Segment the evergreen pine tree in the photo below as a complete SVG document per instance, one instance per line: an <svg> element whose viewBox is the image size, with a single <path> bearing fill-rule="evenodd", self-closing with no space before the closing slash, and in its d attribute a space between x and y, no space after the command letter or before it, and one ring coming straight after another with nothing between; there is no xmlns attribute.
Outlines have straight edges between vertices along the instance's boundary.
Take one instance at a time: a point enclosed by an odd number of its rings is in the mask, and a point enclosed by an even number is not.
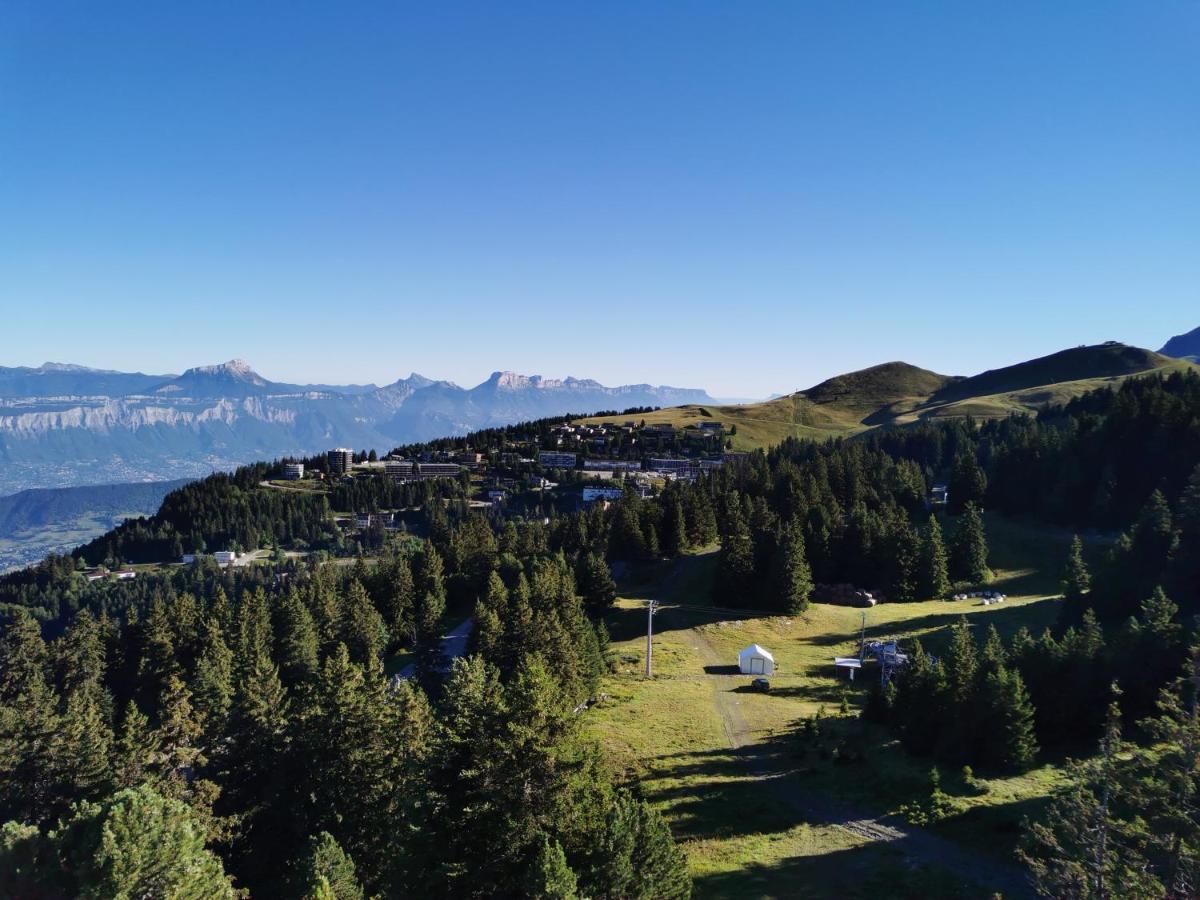
<svg viewBox="0 0 1200 900"><path fill-rule="evenodd" d="M984 677L997 671L1007 663L1007 654L995 623L988 626L987 636L979 655L978 677Z"/></svg>
<svg viewBox="0 0 1200 900"><path fill-rule="evenodd" d="M131 699L126 705L119 733L113 749L112 771L116 786L120 788L133 788L147 780L160 754L158 739L150 728L149 720Z"/></svg>
<svg viewBox="0 0 1200 900"><path fill-rule="evenodd" d="M894 602L911 602L917 600L920 590L920 565L921 543L919 535L906 516L901 516L893 525L888 547L887 578L887 598Z"/></svg>
<svg viewBox="0 0 1200 900"><path fill-rule="evenodd" d="M55 642L56 665L60 692L66 697L81 690L91 693L98 699L102 691L106 669L106 656L103 633L100 624L88 609L83 609L77 615L61 640Z"/></svg>
<svg viewBox="0 0 1200 900"><path fill-rule="evenodd" d="M978 649L965 616L951 628L951 641L943 659L945 677L946 719L942 726L937 751L938 757L956 762L967 761L974 758L980 738L978 723L981 713L976 703L979 690L978 666Z"/></svg>
<svg viewBox="0 0 1200 900"><path fill-rule="evenodd" d="M176 656L174 631L163 600L156 598L145 621L141 625L141 652L138 669L138 677L144 703L151 709L155 708L155 701L164 691L172 678L179 678L183 673Z"/></svg>
<svg viewBox="0 0 1200 900"><path fill-rule="evenodd" d="M393 647L398 646L401 641L413 639L413 619L416 600L416 589L411 565L407 556L402 554L397 554L390 558L383 572L383 600L381 608Z"/></svg>
<svg viewBox="0 0 1200 900"><path fill-rule="evenodd" d="M381 665L383 652L388 642L386 629L382 618L374 606L362 583L355 579L350 582L343 605L344 613L342 624L342 641L348 648L354 661L373 670Z"/></svg>
<svg viewBox="0 0 1200 900"><path fill-rule="evenodd" d="M1030 768L1038 751L1034 730L1034 710L1019 673L1002 666L985 677L981 700L981 714L979 719L986 731L988 737L979 743L981 751L988 762L1007 771L1022 772Z"/></svg>
<svg viewBox="0 0 1200 900"><path fill-rule="evenodd" d="M477 602L472 632L468 644L470 652L480 654L495 665L504 668L507 650L507 643L503 621L508 612L508 590L498 572L492 571L489 576L486 594Z"/></svg>
<svg viewBox="0 0 1200 900"><path fill-rule="evenodd" d="M589 612L595 615L607 610L616 601L617 589L608 567L602 557L595 553L586 553L581 556L577 568L577 580L580 594Z"/></svg>
<svg viewBox="0 0 1200 900"><path fill-rule="evenodd" d="M806 556L803 534L798 522L792 520L782 529L777 550L773 557L769 580L771 595L768 599L771 606L785 611L792 615L797 615L807 610L813 586L812 576Z"/></svg>
<svg viewBox="0 0 1200 900"><path fill-rule="evenodd" d="M1062 589L1065 599L1071 604L1081 604L1090 589L1091 583L1090 573L1084 561L1082 543L1077 534L1073 538L1062 580Z"/></svg>
<svg viewBox="0 0 1200 900"><path fill-rule="evenodd" d="M655 560L661 557L661 549L657 529L652 521L647 521L644 527L644 537L645 555L647 559Z"/></svg>
<svg viewBox="0 0 1200 900"><path fill-rule="evenodd" d="M1178 502L1175 523L1179 529L1179 543L1172 557L1169 584L1171 592L1182 600L1186 598L1200 598L1200 463L1191 474Z"/></svg>
<svg viewBox="0 0 1200 900"><path fill-rule="evenodd" d="M39 627L26 610L18 609L12 622L0 637L0 817L35 823L52 813L51 805L58 781L59 765L56 756L60 723L57 712L58 700L48 680L48 652Z"/></svg>
<svg viewBox="0 0 1200 900"><path fill-rule="evenodd" d="M967 619L964 615L951 628L951 641L944 658L944 663L950 695L954 702L961 707L967 707L971 702L976 685L976 675L978 667L978 650Z"/></svg>
<svg viewBox="0 0 1200 900"><path fill-rule="evenodd" d="M235 678L241 678L248 669L256 665L262 656L272 657L273 632L266 598L261 588L257 588L244 594L238 607L235 619L236 642L234 648Z"/></svg>
<svg viewBox="0 0 1200 900"><path fill-rule="evenodd" d="M428 543L418 558L416 577L417 587L415 661L417 677L422 686L429 690L437 687L439 676L444 664L444 658L441 647L442 621L446 606L446 591L444 583L442 559L437 550Z"/></svg>
<svg viewBox="0 0 1200 900"><path fill-rule="evenodd" d="M664 503L664 517L662 539L662 549L665 554L671 557L679 556L689 548L689 541L683 506L676 495L672 494Z"/></svg>
<svg viewBox="0 0 1200 900"><path fill-rule="evenodd" d="M289 592L281 601L280 656L280 674L286 684L293 686L308 681L316 676L319 670L319 636L317 627L312 615L297 593Z"/></svg>
<svg viewBox="0 0 1200 900"><path fill-rule="evenodd" d="M332 900L363 900L364 892L358 880L353 861L342 849L329 832L322 832L309 841L308 852L301 866L299 877L299 896L304 897L326 897Z"/></svg>
<svg viewBox="0 0 1200 900"><path fill-rule="evenodd" d="M921 596L930 599L944 597L950 590L949 565L947 552L944 544L941 527L935 515L930 515L928 523L922 536L921 547L919 583Z"/></svg>
<svg viewBox="0 0 1200 900"><path fill-rule="evenodd" d="M692 488L691 496L692 500L692 513L688 531L689 542L692 546L705 547L716 541L718 537L718 531L715 512L706 487L699 485Z"/></svg>
<svg viewBox="0 0 1200 900"><path fill-rule="evenodd" d="M213 614L205 618L201 625L201 647L192 684L192 692L196 707L211 732L217 734L223 730L231 707L233 695L233 654L225 641L218 618Z"/></svg>
<svg viewBox="0 0 1200 900"><path fill-rule="evenodd" d="M1137 813L1147 824L1145 831L1150 843L1150 854L1168 898L1195 896L1200 875L1200 718L1198 714L1200 675L1200 647L1192 647L1185 678L1177 678L1161 691L1157 715L1141 724L1152 740L1151 746L1135 750L1133 774Z"/></svg>
<svg viewBox="0 0 1200 900"><path fill-rule="evenodd" d="M207 761L202 748L203 729L191 701L191 693L179 677L172 674L168 679L158 706L159 725L155 732L157 751L154 758L154 770L158 777L157 789L166 796L176 799L187 799L191 797L191 784L195 771Z"/></svg>
<svg viewBox="0 0 1200 900"><path fill-rule="evenodd" d="M754 597L755 558L753 540L736 493L730 493L726 498L721 549L716 576L714 580L715 599L718 604L730 606L752 606Z"/></svg>
<svg viewBox="0 0 1200 900"><path fill-rule="evenodd" d="M81 803L71 818L49 836L50 850L45 854L43 875L63 886L67 896L92 897L197 897L232 900L237 896L219 858L205 847L207 834L205 825L188 806L159 794L146 785L121 791L101 804Z"/></svg>
<svg viewBox="0 0 1200 900"><path fill-rule="evenodd" d="M1109 709L1098 757L1090 762L1069 764L1068 787L1053 798L1042 820L1027 824L1019 854L1029 867L1036 890L1044 896L1097 900L1119 896L1161 896L1161 886L1156 890L1138 840L1130 840L1127 824L1117 816L1116 809L1125 792L1119 768L1127 748L1121 738L1119 708L1114 701Z"/></svg>
<svg viewBox="0 0 1200 900"><path fill-rule="evenodd" d="M958 514L964 512L969 505L978 505L983 502L987 487L987 478L978 462L973 448L966 448L958 454L955 459L949 487L949 502L951 513Z"/></svg>
<svg viewBox="0 0 1200 900"><path fill-rule="evenodd" d="M955 533L951 558L951 575L956 580L965 581L975 584L983 584L991 580L991 572L988 566L988 552L983 520L978 508L973 504L967 504Z"/></svg>
<svg viewBox="0 0 1200 900"><path fill-rule="evenodd" d="M566 856L560 844L548 838L543 834L535 846L535 851L525 878L522 895L533 900L574 900L578 895L577 879L567 862Z"/></svg>
<svg viewBox="0 0 1200 900"><path fill-rule="evenodd" d="M638 829L632 858L633 870L637 876L631 896L659 900L689 900L692 890L692 881L688 870L686 856L676 844L668 826L662 816L645 801L638 801Z"/></svg>
<svg viewBox="0 0 1200 900"><path fill-rule="evenodd" d="M112 731L103 715L99 699L93 691L78 688L69 695L61 722L57 748L54 754L60 773L63 798L68 801L99 799L111 789L110 750L113 739Z"/></svg>

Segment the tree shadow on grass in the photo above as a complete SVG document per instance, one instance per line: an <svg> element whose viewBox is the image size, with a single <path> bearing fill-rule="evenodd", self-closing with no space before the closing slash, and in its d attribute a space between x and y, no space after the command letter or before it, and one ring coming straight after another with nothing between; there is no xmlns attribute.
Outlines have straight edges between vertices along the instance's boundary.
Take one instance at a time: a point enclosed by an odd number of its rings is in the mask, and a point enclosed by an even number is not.
<svg viewBox="0 0 1200 900"><path fill-rule="evenodd" d="M882 896L894 900L959 900L964 897L987 896L986 886L956 877L928 865L914 865L900 848L889 845L868 845L859 847L797 855L766 863L751 861L733 870L697 876L694 880L694 896L698 898L795 898L799 900L823 900L834 897L850 900L879 900Z"/></svg>
<svg viewBox="0 0 1200 900"><path fill-rule="evenodd" d="M902 638L922 632L929 632L919 636L926 647L948 641L951 627L963 616L980 637L993 624L1005 638L1016 632L1023 625L1036 632L1041 625L1051 625L1057 618L1059 605L1053 601L1043 601L1039 606L1045 605L1045 612L1040 616L1031 609L1032 604L991 606L985 609L977 605L978 601L969 601L976 605L968 606L961 602L946 602L946 613L932 613L898 622L866 627L867 640L898 636Z"/></svg>
<svg viewBox="0 0 1200 900"><path fill-rule="evenodd" d="M727 665L717 665L705 665L704 668L705 673L711 675L736 675L740 674L740 670L739 666L735 664Z"/></svg>
<svg viewBox="0 0 1200 900"><path fill-rule="evenodd" d="M916 829L888 812L891 807L922 797L928 788L919 768L879 771L879 756L838 757L827 752L852 740L870 741L885 733L850 718L823 718L826 745L819 750L797 737L794 727L741 747L679 752L656 757L641 784L642 793L667 810L676 835L683 840L768 836L771 841L801 824L848 829L831 840L835 843L864 839L858 821L874 823L863 846L822 853L819 836L812 837L814 851L766 866L742 866L734 873L707 876L697 881L697 896L731 896L739 883L754 896L836 896L845 891L830 891L828 883L809 895L793 879L825 871L830 862L879 868L876 855L886 848L895 866L897 896L988 896L996 889L1008 897L1029 896L1023 874L1011 856L1022 818L1039 810L1042 799L972 807L933 830ZM949 775L944 786L956 792L962 787ZM843 788L831 792L838 781Z"/></svg>
<svg viewBox="0 0 1200 900"><path fill-rule="evenodd" d="M760 612L720 610L702 607L662 608L654 615L654 633L664 633L689 630L698 626L720 622L738 622L770 617ZM647 612L645 607L623 607L615 606L605 611L602 617L613 641L622 641L645 635L647 624ZM626 599L637 599L624 595Z"/></svg>

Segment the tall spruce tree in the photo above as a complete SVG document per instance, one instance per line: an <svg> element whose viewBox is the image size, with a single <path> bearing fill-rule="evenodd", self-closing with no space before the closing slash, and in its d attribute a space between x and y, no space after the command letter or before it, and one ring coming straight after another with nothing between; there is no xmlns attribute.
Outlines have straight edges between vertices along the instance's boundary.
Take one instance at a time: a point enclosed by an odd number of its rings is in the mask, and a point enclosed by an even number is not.
<svg viewBox="0 0 1200 900"><path fill-rule="evenodd" d="M920 537L906 515L901 515L893 524L888 542L888 561L886 566L888 599L894 602L911 602L919 599L920 585L920 564L921 544Z"/></svg>
<svg viewBox="0 0 1200 900"><path fill-rule="evenodd" d="M951 511L955 514L963 513L968 506L982 504L987 490L987 478L979 464L973 447L962 450L955 458L949 488L949 503Z"/></svg>
<svg viewBox="0 0 1200 900"><path fill-rule="evenodd" d="M928 523L922 533L919 576L920 596L927 598L942 598L950 591L949 562L940 525L935 515L930 515Z"/></svg>
<svg viewBox="0 0 1200 900"><path fill-rule="evenodd" d="M55 811L51 808L56 792L59 767L56 754L60 721L57 713L58 699L48 679L48 652L39 627L26 610L19 610L0 638L0 818L11 818L27 822L38 822Z"/></svg>
<svg viewBox="0 0 1200 900"><path fill-rule="evenodd" d="M1091 577L1083 558L1083 545L1079 536L1075 535L1072 541L1062 579L1062 590L1065 598L1069 604L1081 604L1091 588Z"/></svg>
<svg viewBox="0 0 1200 900"><path fill-rule="evenodd" d="M543 834L535 846L535 850L527 872L522 890L522 896L536 900L574 900L578 895L578 888L576 876L569 866L561 845Z"/></svg>
<svg viewBox="0 0 1200 900"><path fill-rule="evenodd" d="M1121 818L1117 812L1126 790L1121 771L1121 760L1129 751L1121 736L1119 708L1114 700L1110 705L1098 756L1089 762L1074 762L1069 765L1067 787L1055 796L1041 820L1027 823L1019 854L1029 867L1035 887L1042 896L1102 900L1118 897L1144 897L1163 896L1142 849L1141 825Z"/></svg>
<svg viewBox="0 0 1200 900"><path fill-rule="evenodd" d="M327 832L322 832L310 840L306 856L300 866L297 894L305 898L322 896L337 900L363 900L364 892L358 880L353 861L342 849L332 835Z"/></svg>
<svg viewBox="0 0 1200 900"><path fill-rule="evenodd" d="M965 507L954 536L951 558L951 574L954 579L975 584L986 584L991 578L991 572L988 566L988 550L983 520L980 511L972 502Z"/></svg>
<svg viewBox="0 0 1200 900"><path fill-rule="evenodd" d="M233 654L226 643L218 617L209 614L201 623L201 647L192 684L192 692L196 707L213 733L218 734L224 729L233 699Z"/></svg>
<svg viewBox="0 0 1200 900"><path fill-rule="evenodd" d="M752 607L757 599L755 588L755 559L753 539L736 493L730 493L726 497L722 536L722 545L714 585L715 599L718 604L737 607Z"/></svg>
<svg viewBox="0 0 1200 900"><path fill-rule="evenodd" d="M662 537L662 549L665 554L672 557L680 555L688 549L689 541L686 523L682 503L673 492L664 503L664 519Z"/></svg>
<svg viewBox="0 0 1200 900"><path fill-rule="evenodd" d="M115 783L118 788L133 788L147 780L160 755L158 736L151 730L149 721L133 700L126 704L113 750L112 770Z"/></svg>
<svg viewBox="0 0 1200 900"><path fill-rule="evenodd" d="M981 693L981 714L978 719L985 731L985 736L979 746L984 761L1006 771L1023 772L1031 767L1039 749L1034 732L1034 710L1020 674L1001 665L997 670L986 675Z"/></svg>
<svg viewBox="0 0 1200 900"><path fill-rule="evenodd" d="M167 897L233 900L237 895L219 857L206 848L207 827L187 805L160 795L147 785L121 791L100 803L82 802L75 807L72 815L51 832L41 833L35 828L8 830L0 842L0 888L6 897ZM19 858L21 866L11 865Z"/></svg>
<svg viewBox="0 0 1200 900"><path fill-rule="evenodd" d="M1141 723L1152 743L1135 751L1132 773L1138 815L1148 823L1145 832L1149 839L1149 853L1167 897L1192 897L1200 890L1200 697L1200 646L1194 646L1190 652L1185 675L1172 681L1161 692L1156 716Z"/></svg>
<svg viewBox="0 0 1200 900"><path fill-rule="evenodd" d="M798 522L793 521L785 525L780 534L777 552L773 555L772 566L769 577L770 591L770 605L794 615L800 614L807 609L814 585L806 554L803 532Z"/></svg>
<svg viewBox="0 0 1200 900"><path fill-rule="evenodd" d="M71 801L100 799L112 788L110 751L113 740L112 731L104 716L99 697L92 691L77 688L69 694L63 715L54 756L60 772L60 789L63 799L63 811Z"/></svg>
<svg viewBox="0 0 1200 900"><path fill-rule="evenodd" d="M617 589L607 564L599 554L589 552L581 556L577 565L576 576L580 594L589 612L595 615L604 612L616 601Z"/></svg>
<svg viewBox="0 0 1200 900"><path fill-rule="evenodd" d="M345 613L342 622L342 641L348 648L354 661L373 670L381 666L383 652L389 642L383 619L376 609L362 583L357 578L350 582L343 605Z"/></svg>
<svg viewBox="0 0 1200 900"><path fill-rule="evenodd" d="M393 648L404 641L411 642L413 638L413 621L416 598L416 590L412 568L407 554L395 554L386 561L381 574L383 585L383 598L380 606Z"/></svg>
<svg viewBox="0 0 1200 900"><path fill-rule="evenodd" d="M315 677L319 670L320 637L312 614L296 592L288 592L280 603L280 624L279 645L280 675L287 685L293 686L309 681Z"/></svg>
<svg viewBox="0 0 1200 900"><path fill-rule="evenodd" d="M446 593L442 558L432 544L427 544L417 559L416 578L417 585L415 663L418 680L426 690L436 689L444 663L444 658L441 647L442 620L446 607Z"/></svg>

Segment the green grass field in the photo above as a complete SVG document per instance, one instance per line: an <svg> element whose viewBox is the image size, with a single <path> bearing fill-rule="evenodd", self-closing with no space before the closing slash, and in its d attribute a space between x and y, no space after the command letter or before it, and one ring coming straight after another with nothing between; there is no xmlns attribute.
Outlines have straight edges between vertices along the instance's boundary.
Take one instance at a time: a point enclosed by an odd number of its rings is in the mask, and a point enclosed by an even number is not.
<svg viewBox="0 0 1200 900"><path fill-rule="evenodd" d="M734 450L765 448L790 437L821 439L855 435L879 426L908 424L925 418L963 417L996 418L1038 409L1052 403L1062 403L1095 389L1113 386L1129 378L1200 368L1189 362L1122 345L1077 348L958 381L903 363L890 363L836 377L810 389L760 403L719 406L684 405L637 415L648 424L669 423L680 429L704 421L719 421L738 430L731 438ZM630 417L621 415L585 419L589 422L621 422Z"/></svg>
<svg viewBox="0 0 1200 900"><path fill-rule="evenodd" d="M853 685L835 674L834 655L856 655L862 610L817 604L798 617L738 613L712 608L707 591L716 556L711 550L635 571L621 583L621 599L608 617L616 668L603 687L609 697L590 712L587 722L615 768L665 813L687 853L699 897L871 896L890 885L904 896L987 896L989 866L1009 867L1022 816L1037 810L1060 773L1048 762L1021 776L988 779L989 793L973 797L957 772L943 772L943 786L954 798L954 816L934 829L934 838L979 862L980 881L943 867L905 841L873 840L844 825L844 810L871 816L894 815L902 804L927 795L930 760L908 757L887 730L856 718L873 672L865 669ZM983 607L978 600L885 604L867 611L867 636L919 637L936 649L961 615L980 631L993 623L1006 636L1024 624L1037 632L1055 619L1057 574L1071 536L988 517L996 587L1011 595L1006 604ZM738 651L753 641L770 649L779 665L768 694L749 691L749 677L734 674ZM829 741L861 752L861 760L845 764L807 747L796 734L797 723L820 712ZM665 607L655 618L654 679L645 679L645 597L659 597ZM852 715L838 714L844 697Z"/></svg>

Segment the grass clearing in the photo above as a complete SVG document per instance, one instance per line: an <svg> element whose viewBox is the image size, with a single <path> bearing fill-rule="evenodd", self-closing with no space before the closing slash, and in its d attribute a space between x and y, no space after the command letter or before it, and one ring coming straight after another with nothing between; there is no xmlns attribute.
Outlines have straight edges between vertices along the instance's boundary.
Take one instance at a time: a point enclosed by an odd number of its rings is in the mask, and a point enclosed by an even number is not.
<svg viewBox="0 0 1200 900"><path fill-rule="evenodd" d="M833 378L812 388L763 402L722 406L686 405L630 416L589 417L582 421L621 423L631 418L651 424L669 423L679 428L715 420L738 429L731 439L734 450L743 451L770 447L789 437L822 439L851 436L879 426L908 424L925 418L963 417L998 418L1064 402L1100 388L1117 386L1126 379L1197 369L1196 365L1135 348L1102 345L1071 350L956 382L941 375L901 363L889 363Z"/></svg>
<svg viewBox="0 0 1200 900"><path fill-rule="evenodd" d="M712 549L670 563L637 569L621 582L621 598L607 618L617 665L603 687L609 697L589 711L587 724L615 768L666 815L687 853L699 897L867 896L890 885L908 896L970 896L974 889L935 865L919 864L902 846L863 838L839 826L804 816L777 798L794 789L885 814L927 794L931 760L909 757L889 730L856 718L876 673L868 667L854 684L836 678L832 657L856 654L863 610L817 604L795 618L712 608L707 589L717 557ZM1055 621L1059 603L1053 595L1070 535L988 517L996 586L1011 596L1004 604L983 607L978 600L884 604L867 611L867 636L919 637L936 649L961 615L981 629L993 624L1007 636L1023 625L1036 632ZM996 864L1010 862L1022 817L1037 811L1061 774L1051 761L1019 776L984 778L988 792L976 797L957 772L942 771L943 789L953 797L954 814L932 832ZM748 690L749 676L731 675L739 650L755 641L773 652L778 666L768 694ZM665 606L655 618L654 679L645 679L645 597L660 597ZM798 723L824 710L822 747L810 748L797 734ZM829 751L829 746L854 748L851 763ZM853 715L838 715L844 697Z"/></svg>

